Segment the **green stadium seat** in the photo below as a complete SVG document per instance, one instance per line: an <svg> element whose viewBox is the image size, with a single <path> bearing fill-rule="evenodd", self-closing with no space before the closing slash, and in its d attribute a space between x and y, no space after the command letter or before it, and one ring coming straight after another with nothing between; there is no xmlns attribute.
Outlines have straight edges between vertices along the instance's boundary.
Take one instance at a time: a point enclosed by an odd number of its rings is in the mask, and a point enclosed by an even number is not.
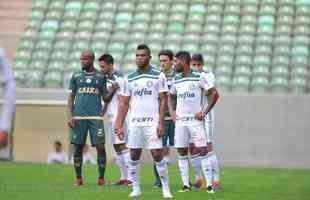
<svg viewBox="0 0 310 200"><path fill-rule="evenodd" d="M234 57L231 55L221 55L217 57L217 66L226 65L232 66L233 65Z"/></svg>
<svg viewBox="0 0 310 200"><path fill-rule="evenodd" d="M231 89L231 78L230 76L222 75L217 75L216 73L216 84L219 89L220 93L222 91L227 92L225 91L230 91Z"/></svg>
<svg viewBox="0 0 310 200"><path fill-rule="evenodd" d="M238 65L240 66L235 66L235 71L233 72L237 75L244 76L250 76L251 74L251 67L250 67L246 65Z"/></svg>
<svg viewBox="0 0 310 200"><path fill-rule="evenodd" d="M163 40L164 36L164 34L163 33L159 33L155 32L156 33L149 33L148 37L147 35L147 39L148 41L161 42Z"/></svg>
<svg viewBox="0 0 310 200"><path fill-rule="evenodd" d="M38 30L40 28L41 24L41 20L33 19L29 20L28 19L27 28L27 29L36 30Z"/></svg>
<svg viewBox="0 0 310 200"><path fill-rule="evenodd" d="M36 49L41 49L42 51L46 51L50 49L52 47L53 43L53 41L49 40L41 40L37 42L35 46Z"/></svg>
<svg viewBox="0 0 310 200"><path fill-rule="evenodd" d="M216 4L223 5L225 2L225 0L209 0L207 1L208 5L212 5Z"/></svg>
<svg viewBox="0 0 310 200"><path fill-rule="evenodd" d="M215 44L210 44L212 43L204 45L203 46L202 51L208 55L211 54L213 55L217 53L217 45Z"/></svg>
<svg viewBox="0 0 310 200"><path fill-rule="evenodd" d="M152 12L153 8L153 7L151 2L145 2L137 4L136 8L136 12L150 12L148 13Z"/></svg>
<svg viewBox="0 0 310 200"><path fill-rule="evenodd" d="M53 0L50 2L49 9L54 10L59 10L63 11L65 7L65 0Z"/></svg>
<svg viewBox="0 0 310 200"><path fill-rule="evenodd" d="M25 74L25 80L26 78L27 82L26 81L24 87L31 88L41 88L43 85L43 78L42 80L43 75L43 71L39 70L33 70L29 71L29 72Z"/></svg>
<svg viewBox="0 0 310 200"><path fill-rule="evenodd" d="M282 66L286 66L288 67L290 62L290 58L287 56L279 55L281 56L273 56L273 58L272 63L273 67Z"/></svg>
<svg viewBox="0 0 310 200"><path fill-rule="evenodd" d="M216 14L209 14L211 15L206 15L205 22L207 24L217 24L215 25L221 24L222 19L221 16L222 15Z"/></svg>
<svg viewBox="0 0 310 200"><path fill-rule="evenodd" d="M95 13L99 11L100 9L100 3L96 1L86 1L84 4L83 8L83 12L93 12Z"/></svg>
<svg viewBox="0 0 310 200"><path fill-rule="evenodd" d="M195 23L199 24L200 23L204 20L204 16L199 14L194 13L189 15L188 16L187 23Z"/></svg>
<svg viewBox="0 0 310 200"><path fill-rule="evenodd" d="M19 44L19 48L26 49L30 49L34 48L35 44L36 43L32 40L25 40L23 38Z"/></svg>
<svg viewBox="0 0 310 200"><path fill-rule="evenodd" d="M288 79L283 77L272 77L271 82L271 88L273 92L280 93L287 93L288 89Z"/></svg>
<svg viewBox="0 0 310 200"><path fill-rule="evenodd" d="M251 85L251 91L258 93L266 92L268 89L269 82L267 77L265 76L255 76L252 78Z"/></svg>
<svg viewBox="0 0 310 200"><path fill-rule="evenodd" d="M168 34L165 39L168 43L169 40L169 43L181 43L183 40L183 36L182 36L179 34Z"/></svg>
<svg viewBox="0 0 310 200"><path fill-rule="evenodd" d="M273 43L273 39L272 35L268 35L262 34L263 35L258 35L256 38L256 44L264 44L269 45Z"/></svg>
<svg viewBox="0 0 310 200"><path fill-rule="evenodd" d="M310 11L310 6L303 5L301 6L296 7L296 15L300 15L307 16Z"/></svg>
<svg viewBox="0 0 310 200"><path fill-rule="evenodd" d="M69 48L65 49L54 49L50 55L50 60L54 62L62 62L66 60L68 55L68 52Z"/></svg>
<svg viewBox="0 0 310 200"><path fill-rule="evenodd" d="M79 41L75 41L72 45L72 49L76 50L75 51L79 50L80 51L88 49L89 45L88 41L82 40L77 40Z"/></svg>
<svg viewBox="0 0 310 200"><path fill-rule="evenodd" d="M308 65L308 57L304 56L295 56L293 57L292 57L291 61L293 66L304 66L304 67Z"/></svg>
<svg viewBox="0 0 310 200"><path fill-rule="evenodd" d="M157 3L156 2L155 7L154 9L155 13L159 13L161 12L166 13L170 12L170 8L171 10L169 3L163 2L159 2L161 3Z"/></svg>
<svg viewBox="0 0 310 200"><path fill-rule="evenodd" d="M80 31L76 32L75 36L73 37L77 40L86 40L84 41L90 40L92 35L92 31L87 30L85 31Z"/></svg>
<svg viewBox="0 0 310 200"><path fill-rule="evenodd" d="M204 43L209 44L217 44L219 36L217 35L219 34L206 34L208 35L204 35L201 37L201 41L203 42L204 45Z"/></svg>
<svg viewBox="0 0 310 200"><path fill-rule="evenodd" d="M29 68L32 69L43 71L44 70L47 68L47 60L38 60L40 59L35 60L34 57L31 62L29 64Z"/></svg>
<svg viewBox="0 0 310 200"><path fill-rule="evenodd" d="M243 55L252 55L253 53L253 49L252 45L243 44L239 44L236 49L235 52L236 50L236 54Z"/></svg>
<svg viewBox="0 0 310 200"><path fill-rule="evenodd" d="M75 72L80 70L81 68L81 63L80 65L79 59L74 59L76 60L70 60L66 63L65 74L65 80L68 75L70 76L69 80L71 78L72 74L72 72ZM98 57L96 54L96 58Z"/></svg>
<svg viewBox="0 0 310 200"><path fill-rule="evenodd" d="M236 4L238 5L235 4L229 5L226 4L225 8L224 9L224 13L226 14L239 15L240 13L240 5Z"/></svg>
<svg viewBox="0 0 310 200"><path fill-rule="evenodd" d="M254 43L255 37L253 35L249 35L245 34L244 35L240 35L238 38L238 43L241 44L246 44L250 45Z"/></svg>
<svg viewBox="0 0 310 200"><path fill-rule="evenodd" d="M95 24L94 28L96 32L102 31L104 30L106 32L112 31L113 27L113 24L111 22L107 21L99 21Z"/></svg>
<svg viewBox="0 0 310 200"><path fill-rule="evenodd" d="M310 45L310 38L304 35L296 35L298 36L294 36L292 39L292 45L295 46L303 45L308 46Z"/></svg>
<svg viewBox="0 0 310 200"><path fill-rule="evenodd" d="M167 30L168 33L172 33L183 34L184 30L184 25L181 23L172 23L168 25Z"/></svg>
<svg viewBox="0 0 310 200"><path fill-rule="evenodd" d="M258 12L258 7L256 5L250 4L243 4L242 10L242 14L243 13L246 15L256 15Z"/></svg>
<svg viewBox="0 0 310 200"><path fill-rule="evenodd" d="M270 45L260 44L258 43L255 48L255 51L256 55L271 55L272 53L272 47L270 43Z"/></svg>
<svg viewBox="0 0 310 200"><path fill-rule="evenodd" d="M275 16L276 14L276 9L275 5L261 5L259 12L260 15L270 15Z"/></svg>
<svg viewBox="0 0 310 200"><path fill-rule="evenodd" d="M114 27L115 31L120 32L124 31L123 32L129 31L131 26L130 22L128 22L122 21L124 22L120 22L116 23Z"/></svg>
<svg viewBox="0 0 310 200"><path fill-rule="evenodd" d="M133 17L131 13L127 12L119 12L121 13L117 13L115 19L116 23L127 22L128 22L132 21Z"/></svg>
<svg viewBox="0 0 310 200"><path fill-rule="evenodd" d="M252 56L250 55L242 54L238 54L235 59L235 65L238 66L244 65L249 66L253 65L252 64Z"/></svg>
<svg viewBox="0 0 310 200"><path fill-rule="evenodd" d="M101 3L101 10L106 11L115 11L117 8L117 2L113 1L105 1Z"/></svg>
<svg viewBox="0 0 310 200"><path fill-rule="evenodd" d="M111 34L110 32L104 32L99 30L99 31L94 32L92 36L92 40L97 41L106 41L110 38Z"/></svg>
<svg viewBox="0 0 310 200"><path fill-rule="evenodd" d="M69 40L58 40L54 43L54 47L53 48L58 50L56 51L61 51L59 50L65 51L70 49L71 47L71 41Z"/></svg>
<svg viewBox="0 0 310 200"><path fill-rule="evenodd" d="M80 1L69 1L65 6L66 11L72 11L80 13L79 12L81 11L82 7L82 5Z"/></svg>
<svg viewBox="0 0 310 200"><path fill-rule="evenodd" d="M292 27L290 25L286 25L284 24L282 25L278 25L276 28L276 35L291 35L292 31Z"/></svg>
<svg viewBox="0 0 310 200"><path fill-rule="evenodd" d="M232 74L233 69L232 65L227 64L229 65L223 64L218 64L216 68L216 74L221 75L231 76Z"/></svg>
<svg viewBox="0 0 310 200"><path fill-rule="evenodd" d="M135 9L135 5L134 3L130 1L126 2L122 1L123 2L119 2L118 9L119 11L124 12L122 11L129 12L133 12Z"/></svg>
<svg viewBox="0 0 310 200"><path fill-rule="evenodd" d="M300 25L296 25L293 32L293 35L309 35L310 33L310 27L308 26Z"/></svg>
<svg viewBox="0 0 310 200"><path fill-rule="evenodd" d="M92 20L94 23L94 21L97 17L98 16L96 12L90 11L84 11L82 12L81 12L80 16L80 20Z"/></svg>
<svg viewBox="0 0 310 200"><path fill-rule="evenodd" d="M70 62L74 61L72 62L76 62L80 60L80 56L81 52L80 50L71 50L68 56L68 61Z"/></svg>
<svg viewBox="0 0 310 200"><path fill-rule="evenodd" d="M49 1L50 0L34 0L32 6L33 9L37 9L44 10L48 7Z"/></svg>
<svg viewBox="0 0 310 200"><path fill-rule="evenodd" d="M277 0L262 0L261 3L263 5L271 5L275 6L277 4Z"/></svg>
<svg viewBox="0 0 310 200"><path fill-rule="evenodd" d="M185 49L191 53L192 54L201 52L200 51L200 49L198 44L190 43L185 43L182 45L182 49Z"/></svg>
<svg viewBox="0 0 310 200"><path fill-rule="evenodd" d="M46 73L44 77L44 86L50 88L61 88L62 86L63 75L61 71L51 71L47 73Z"/></svg>
<svg viewBox="0 0 310 200"><path fill-rule="evenodd" d="M94 28L95 25L94 22L89 22L89 20L83 20L82 22L81 20L77 26L77 31L88 31L92 32Z"/></svg>
<svg viewBox="0 0 310 200"><path fill-rule="evenodd" d="M295 4L295 0L281 0L279 3L279 5L284 5L293 6Z"/></svg>
<svg viewBox="0 0 310 200"><path fill-rule="evenodd" d="M15 54L15 60L22 60L29 61L31 58L31 51L28 50L30 49L19 49Z"/></svg>
<svg viewBox="0 0 310 200"><path fill-rule="evenodd" d="M225 15L223 18L222 24L223 23L224 25L231 24L236 25L240 24L240 20L239 15Z"/></svg>
<svg viewBox="0 0 310 200"><path fill-rule="evenodd" d="M182 13L172 13L169 17L168 21L171 23L173 22L177 22L178 24L178 22L183 23L185 21L186 17L187 16Z"/></svg>
<svg viewBox="0 0 310 200"><path fill-rule="evenodd" d="M107 47L107 50L110 52L123 52L125 49L125 44L121 42L112 42L114 43L110 43Z"/></svg>
<svg viewBox="0 0 310 200"><path fill-rule="evenodd" d="M60 28L62 30L67 30L74 31L76 29L77 25L77 21L73 20L65 20L61 23Z"/></svg>
<svg viewBox="0 0 310 200"><path fill-rule="evenodd" d="M252 15L253 14L249 15L245 15L241 16L241 24L248 25L256 25L257 23L257 19L256 15Z"/></svg>
<svg viewBox="0 0 310 200"><path fill-rule="evenodd" d="M98 23L103 22L110 22L112 23L115 17L115 13L112 11L106 11L104 12L99 12L98 16L97 17Z"/></svg>
<svg viewBox="0 0 310 200"><path fill-rule="evenodd" d="M40 10L32 10L28 19L29 20L42 20L44 17L44 11Z"/></svg>
<svg viewBox="0 0 310 200"><path fill-rule="evenodd" d="M287 46L291 45L291 36L285 35L277 35L276 37L275 35L274 41L274 45L277 46L283 45Z"/></svg>
<svg viewBox="0 0 310 200"><path fill-rule="evenodd" d="M69 19L76 20L79 18L80 13L76 11L65 11L63 17L64 21L65 20Z"/></svg>
<svg viewBox="0 0 310 200"><path fill-rule="evenodd" d="M13 65L14 72L16 70L26 69L28 65L29 61L21 59L22 60L16 59L15 58Z"/></svg>
<svg viewBox="0 0 310 200"><path fill-rule="evenodd" d="M132 48L131 50L130 48L124 57L124 62L130 63L134 63L135 61L135 56L136 56L135 52L132 52Z"/></svg>
<svg viewBox="0 0 310 200"><path fill-rule="evenodd" d="M201 24L189 23L190 24L186 24L185 28L185 32L188 33L190 33L201 34L202 30L202 28L203 28Z"/></svg>
<svg viewBox="0 0 310 200"><path fill-rule="evenodd" d="M218 55L234 55L235 51L235 46L231 44L224 44L219 46Z"/></svg>
<svg viewBox="0 0 310 200"><path fill-rule="evenodd" d="M226 35L224 34L236 34L238 31L238 27L234 25L224 25L222 28L222 32L221 30L222 34Z"/></svg>
<svg viewBox="0 0 310 200"><path fill-rule="evenodd" d="M310 24L310 16L296 16L295 19L295 25L300 25L309 26Z"/></svg>
<svg viewBox="0 0 310 200"><path fill-rule="evenodd" d="M279 6L278 8L278 12L277 14L281 16L284 15L293 16L295 11L294 12L294 7L292 6L286 5L282 5L284 6Z"/></svg>
<svg viewBox="0 0 310 200"><path fill-rule="evenodd" d="M206 65L210 68L214 69L216 65L216 55L214 54L207 54L205 55L204 56L204 60Z"/></svg>
<svg viewBox="0 0 310 200"><path fill-rule="evenodd" d="M148 29L148 23L144 22L136 22L138 23L133 23L131 26L131 32L136 32L145 33Z"/></svg>
<svg viewBox="0 0 310 200"><path fill-rule="evenodd" d="M142 43L146 41L146 36L144 32L133 32L135 33L131 33L130 40L132 42ZM126 38L127 37L123 38L126 39Z"/></svg>
<svg viewBox="0 0 310 200"><path fill-rule="evenodd" d="M51 20L60 20L62 18L63 12L60 10L51 10L47 12L46 15L46 19Z"/></svg>
<svg viewBox="0 0 310 200"><path fill-rule="evenodd" d="M89 47L90 49L96 52L100 52L106 49L106 45L107 46L105 42L99 42L95 40L95 41L92 42Z"/></svg>
<svg viewBox="0 0 310 200"><path fill-rule="evenodd" d="M274 27L271 25L260 25L257 30L257 34L260 35L274 35L274 31L275 31Z"/></svg>
<svg viewBox="0 0 310 200"><path fill-rule="evenodd" d="M250 81L250 77L246 76L234 76L232 82L232 90L234 91L243 92L247 92L249 91Z"/></svg>
<svg viewBox="0 0 310 200"><path fill-rule="evenodd" d="M269 67L271 64L271 57L268 55L258 55L254 57L253 62L255 67Z"/></svg>
<svg viewBox="0 0 310 200"><path fill-rule="evenodd" d="M295 77L306 78L308 74L308 71L306 67L302 66L295 66L293 65L291 69L291 76Z"/></svg>
<svg viewBox="0 0 310 200"><path fill-rule="evenodd" d="M290 81L289 84L292 92L296 94L302 94L306 93L307 87L307 82L306 78L302 77L295 76L297 77L293 77Z"/></svg>
<svg viewBox="0 0 310 200"><path fill-rule="evenodd" d="M150 13L146 12L141 12L137 13L134 15L133 20L135 23L141 23L139 22L144 23L149 23L147 22L151 21L151 17Z"/></svg>
<svg viewBox="0 0 310 200"><path fill-rule="evenodd" d="M168 18L168 14L167 13L163 13L159 12L161 13L154 13L152 16L152 22L155 23L162 23L166 22Z"/></svg>
<svg viewBox="0 0 310 200"><path fill-rule="evenodd" d="M308 0L296 0L296 5L299 6L310 6L310 1Z"/></svg>
<svg viewBox="0 0 310 200"><path fill-rule="evenodd" d="M275 67L274 65L272 68L272 76L275 77L275 76L279 77L283 77L288 78L289 74L289 70L288 66L283 66L279 65Z"/></svg>
<svg viewBox="0 0 310 200"><path fill-rule="evenodd" d="M288 46L283 45L279 46L275 46L274 49L274 55L280 55L289 56L291 52L290 49L290 47Z"/></svg>
<svg viewBox="0 0 310 200"><path fill-rule="evenodd" d="M48 63L48 71L55 70L59 71L63 71L65 67L65 62L62 60L55 60Z"/></svg>
<svg viewBox="0 0 310 200"><path fill-rule="evenodd" d="M258 22L260 26L262 26L266 25L267 26L273 26L275 23L275 17L271 15L261 15L260 17L259 15Z"/></svg>
<svg viewBox="0 0 310 200"><path fill-rule="evenodd" d="M197 3L193 4L192 4L189 9L190 14L191 13L195 13L200 15L204 15L206 12L206 8L204 4L200 4Z"/></svg>
<svg viewBox="0 0 310 200"><path fill-rule="evenodd" d="M237 39L235 35L231 34L229 35L222 35L220 38L220 43L223 44L229 44L233 45L237 43Z"/></svg>
<svg viewBox="0 0 310 200"><path fill-rule="evenodd" d="M293 46L292 48L292 52L291 52L293 57L298 56L303 56L307 57L309 54L309 46L303 45L299 45L297 46Z"/></svg>
<svg viewBox="0 0 310 200"><path fill-rule="evenodd" d="M177 43L166 43L168 42L164 43L163 49L164 48L165 49L169 49L173 51L176 50L181 49L181 45ZM194 51L192 51L189 49L187 50L191 52L189 53L194 53ZM193 47L196 48L198 47ZM156 56L157 58L157 55Z"/></svg>
<svg viewBox="0 0 310 200"><path fill-rule="evenodd" d="M293 16L287 15L283 15L277 18L277 24L281 25L285 24L286 25L290 25L290 26L294 24L294 20Z"/></svg>
<svg viewBox="0 0 310 200"><path fill-rule="evenodd" d="M182 13L186 14L188 12L188 8L186 4L182 3L174 3L176 4L172 4L171 9L171 13Z"/></svg>
<svg viewBox="0 0 310 200"><path fill-rule="evenodd" d="M207 13L214 14L222 13L223 12L223 8L221 4L209 4L207 7Z"/></svg>
<svg viewBox="0 0 310 200"><path fill-rule="evenodd" d="M257 65L258 66L254 66L252 73L254 76L268 76L270 74L269 70L269 66Z"/></svg>
<svg viewBox="0 0 310 200"><path fill-rule="evenodd" d="M218 34L220 31L220 26L216 24L208 24L204 26L204 30L202 31L206 34L210 34L213 33Z"/></svg>

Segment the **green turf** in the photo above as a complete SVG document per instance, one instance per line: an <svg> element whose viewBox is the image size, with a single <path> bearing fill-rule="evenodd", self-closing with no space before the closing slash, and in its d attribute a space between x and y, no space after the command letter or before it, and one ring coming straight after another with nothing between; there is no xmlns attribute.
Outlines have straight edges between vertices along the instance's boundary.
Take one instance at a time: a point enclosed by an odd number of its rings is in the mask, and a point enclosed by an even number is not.
<svg viewBox="0 0 310 200"><path fill-rule="evenodd" d="M123 187L115 187L109 186L101 187L96 185L97 177L97 168L93 166L85 166L84 169L85 184L79 188L72 187L74 179L72 166L68 165L23 164L5 163L0 163L0 199L7 200L32 200L36 199L53 200L70 200L85 199L89 200L104 199L126 199L131 189ZM176 166L170 166L170 172L171 191L176 199L185 199L189 200L194 199L239 200L273 200L277 199L282 200L310 200L310 170L256 169L226 168L222 170L223 183L225 191L217 191L216 194L208 194L203 190L197 190L187 193L177 193L181 182ZM144 165L142 172L142 189L143 195L140 199L161 199L161 191L152 187L153 180L152 169L151 165ZM118 178L118 171L115 166L109 165L106 171L106 178L109 183Z"/></svg>

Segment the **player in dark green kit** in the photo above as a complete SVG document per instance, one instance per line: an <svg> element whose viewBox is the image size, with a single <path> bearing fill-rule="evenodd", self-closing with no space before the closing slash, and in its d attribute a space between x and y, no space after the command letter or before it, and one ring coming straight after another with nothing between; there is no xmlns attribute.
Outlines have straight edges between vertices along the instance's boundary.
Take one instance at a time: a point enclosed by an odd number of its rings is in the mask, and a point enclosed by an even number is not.
<svg viewBox="0 0 310 200"><path fill-rule="evenodd" d="M105 137L102 114L102 108L101 99L105 102L109 102L117 88L117 86L111 87L110 91L107 91L106 86L106 77L94 68L94 61L95 57L93 52L87 50L81 53L80 59L82 70L73 74L70 83L70 93L68 99L68 126L70 127L71 137L71 142L74 146L74 153L73 157L76 176L75 186L79 186L83 184L82 171L82 166L83 160L82 153L87 137L89 131L92 146L96 147L97 153L97 159L99 175L98 181L98 185L104 185L105 183L104 177L106 164Z"/></svg>

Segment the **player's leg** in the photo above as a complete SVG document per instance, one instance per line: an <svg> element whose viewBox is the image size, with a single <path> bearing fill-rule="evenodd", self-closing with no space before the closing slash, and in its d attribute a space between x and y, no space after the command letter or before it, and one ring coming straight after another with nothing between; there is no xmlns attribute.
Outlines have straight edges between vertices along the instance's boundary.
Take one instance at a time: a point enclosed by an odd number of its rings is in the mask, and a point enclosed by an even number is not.
<svg viewBox="0 0 310 200"><path fill-rule="evenodd" d="M132 191L129 196L132 197L140 196L141 194L140 181L140 171L141 165L140 160L142 149L144 146L144 138L142 134L142 127L131 126L129 127L128 136L128 141L127 146L130 150L129 171L129 180L132 181Z"/></svg>
<svg viewBox="0 0 310 200"><path fill-rule="evenodd" d="M124 139L121 140L115 133L114 130L114 123L110 122L108 124L108 128L110 139L110 143L113 144L114 149L116 153L116 162L120 169L121 176L119 181L118 181L113 185L126 185L130 184L130 181L128 179L128 170L129 166L130 152L126 145L126 139L127 133L125 133L125 135Z"/></svg>
<svg viewBox="0 0 310 200"><path fill-rule="evenodd" d="M205 123L205 127L207 136L207 144L208 156L211 161L211 164L213 176L213 182L214 188L222 189L221 185L220 184L220 167L219 162L213 147L214 141L214 122L210 121L206 121Z"/></svg>
<svg viewBox="0 0 310 200"><path fill-rule="evenodd" d="M105 140L105 135L104 131L103 122L102 120L88 120L88 124L90 132L91 144L96 147L97 153L98 174L98 185L104 185L105 183L104 176L105 178L106 160Z"/></svg>
<svg viewBox="0 0 310 200"><path fill-rule="evenodd" d="M87 124L85 120L76 120L74 128L70 129L71 139L71 144L73 144L73 158L75 174L76 174L75 186L79 186L83 184L82 172L83 158L83 148L85 144L87 136Z"/></svg>
<svg viewBox="0 0 310 200"><path fill-rule="evenodd" d="M146 139L146 146L151 152L156 168L157 171L161 182L163 195L164 198L172 198L172 194L171 194L169 186L168 167L167 163L165 159L163 159L163 151L162 138L158 138L157 133L157 129L156 125L151 127L144 127L144 132Z"/></svg>
<svg viewBox="0 0 310 200"><path fill-rule="evenodd" d="M200 155L200 149L196 147L195 147L194 143L190 143L189 145L190 159L190 164L193 169L195 178L195 182L193 185L193 187L198 188L200 188L204 186L204 182L202 174L201 164Z"/></svg>
<svg viewBox="0 0 310 200"><path fill-rule="evenodd" d="M181 177L182 178L183 188L177 192L186 192L190 191L189 172L189 162L188 153L189 137L190 139L188 130L186 126L181 126L177 124L176 123L175 130L175 147L177 148L178 156L178 164Z"/></svg>
<svg viewBox="0 0 310 200"><path fill-rule="evenodd" d="M200 157L202 170L204 174L205 179L207 183L207 192L210 193L214 193L213 186L213 179L212 172L211 161L208 156L207 153L207 140L205 130L203 125L202 124L200 125L195 125L191 126L191 135L193 139L194 143L194 144L200 151Z"/></svg>

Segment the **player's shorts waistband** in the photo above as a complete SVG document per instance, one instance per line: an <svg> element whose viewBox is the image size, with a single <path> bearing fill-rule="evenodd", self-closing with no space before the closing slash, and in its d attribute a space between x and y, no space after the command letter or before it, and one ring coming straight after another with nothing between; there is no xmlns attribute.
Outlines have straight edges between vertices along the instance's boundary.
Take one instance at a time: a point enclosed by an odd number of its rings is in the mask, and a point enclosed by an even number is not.
<svg viewBox="0 0 310 200"><path fill-rule="evenodd" d="M73 118L73 119L82 120L103 120L103 118L99 116L76 116L74 117Z"/></svg>

